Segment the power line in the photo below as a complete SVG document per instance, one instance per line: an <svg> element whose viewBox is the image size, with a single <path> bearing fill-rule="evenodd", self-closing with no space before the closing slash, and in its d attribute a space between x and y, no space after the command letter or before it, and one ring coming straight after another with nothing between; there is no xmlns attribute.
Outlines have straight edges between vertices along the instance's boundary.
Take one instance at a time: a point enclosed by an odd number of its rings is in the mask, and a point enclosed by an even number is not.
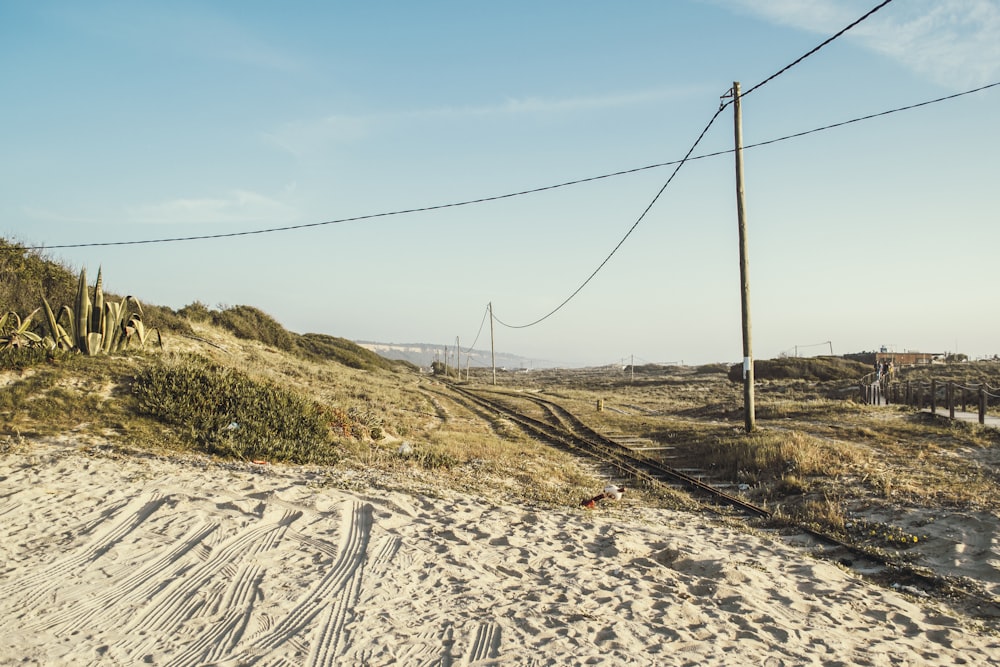
<svg viewBox="0 0 1000 667"><path fill-rule="evenodd" d="M999 86L1000 82L995 82L977 88L934 99L896 108L843 121L773 139L755 143L745 146L744 149L759 147L805 136L811 134L844 126L855 123L921 107L953 99ZM730 154L733 150L723 151ZM710 157L706 155L697 157ZM720 152L713 155L724 153Z"/></svg>
<svg viewBox="0 0 1000 667"><path fill-rule="evenodd" d="M733 153L733 148L688 157L682 160L675 160L648 165L504 194L423 207L405 209L304 224L227 233L126 241L95 242L36 246L23 246L19 250L43 250L152 244L189 241L209 240L290 231L315 227L453 208L528 195L575 185L676 165L687 162L721 156ZM863 116L744 146L744 150L772 144L847 125L958 98L999 86L1000 82L995 82L977 88L934 99Z"/></svg>
<svg viewBox="0 0 1000 667"><path fill-rule="evenodd" d="M581 285L574 290L566 299L550 312L534 321L524 325L514 325L508 324L497 318L494 311L493 319L498 323L508 328L515 329L527 328L535 325L547 319L560 310L582 290L603 268L617 252L646 216L656 202L673 180L681 168L687 161L692 153L725 107L720 106L694 142L683 159L679 161L670 176L641 214L618 243L607 256Z"/></svg>
<svg viewBox="0 0 1000 667"><path fill-rule="evenodd" d="M648 170L678 164L683 161L671 161L590 177L498 195L454 202L343 218L319 222L252 230L205 235L124 241L95 242L41 246L24 246L23 250L67 249L74 248L153 244L189 241L208 240L282 232L387 217L411 214L484 203L527 195Z"/></svg>
<svg viewBox="0 0 1000 667"><path fill-rule="evenodd" d="M664 185L632 226L611 252L580 286L552 311L531 323L516 326L505 323L493 315L493 320L506 327L515 329L531 327L547 319L560 310L582 290L603 268L629 237L659 198L702 139L719 115L731 102L721 104L718 109L684 157L677 165L673 172ZM759 83L752 87L739 97L743 97L773 80L815 53L893 1L885 0L884 1L844 28L819 44L808 52ZM739 95L738 90L730 90L731 95Z"/></svg>
<svg viewBox="0 0 1000 667"><path fill-rule="evenodd" d="M531 323L516 326L505 323L494 315L493 319L503 326L514 329L531 327L545 320L556 313L578 294L602 269L644 218L653 205L676 175L682 165L689 159L690 155L719 115L733 100L722 104L686 155L679 163L670 177L641 215L611 252L580 286L552 311ZM847 32L893 1L885 0L838 32L828 38L806 53L740 95L738 90L730 90L729 95L743 97L780 76Z"/></svg>
<svg viewBox="0 0 1000 667"><path fill-rule="evenodd" d="M482 332L489 313L489 308L487 307L484 311L483 317L478 331L476 336L473 342L466 351L466 355L472 353L477 342Z"/></svg>
<svg viewBox="0 0 1000 667"><path fill-rule="evenodd" d="M553 311L532 323L518 326L507 324L494 316L494 321L508 328L527 328L548 318L563 307L590 282L617 251L642 220L684 163L734 153L734 148L693 156L689 154L725 107L720 108L684 159L654 164L506 194L433 206L372 214L309 224L223 234L144 240L45 246L28 246L9 249L17 251L162 243L167 242L212 239L287 231L312 227L456 207L511 198L664 167L677 165L676 169L647 208L612 251L587 279ZM850 119L764 141L746 145L744 150L765 146L856 123L951 100L1000 86L1000 81L976 88L945 96ZM489 311L483 317L476 339L468 350L473 349L480 335Z"/></svg>
<svg viewBox="0 0 1000 667"><path fill-rule="evenodd" d="M588 178L502 195L440 205L408 209L305 224L218 234L128 241L101 242L25 247L29 250L60 249L150 244L228 238L296 230L328 225L435 210L481 203L530 194L577 184L627 174L664 165L651 166ZM763 86L812 55L893 1L885 0L883 2L849 25L788 65L743 93L744 96ZM678 167L688 160L690 152L678 163ZM720 107L720 112L729 103ZM676 174L676 169L668 181Z"/></svg>
<svg viewBox="0 0 1000 667"><path fill-rule="evenodd" d="M803 55L783 68L747 90L741 95L744 97L783 74L838 38L892 2L892 0L885 0L865 14Z"/></svg>

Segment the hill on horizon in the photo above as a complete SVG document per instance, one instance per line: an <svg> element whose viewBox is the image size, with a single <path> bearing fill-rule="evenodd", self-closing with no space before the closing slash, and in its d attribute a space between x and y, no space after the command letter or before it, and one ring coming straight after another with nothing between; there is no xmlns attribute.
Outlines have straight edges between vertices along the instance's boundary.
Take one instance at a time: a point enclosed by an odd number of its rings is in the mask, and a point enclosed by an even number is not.
<svg viewBox="0 0 1000 667"><path fill-rule="evenodd" d="M356 344L387 359L405 361L421 367L429 367L435 362L444 362L451 366L456 365L456 349L454 345L449 346L426 343L388 343L372 341L354 340ZM497 352L495 358L496 367L510 370L567 367L576 365L562 364L549 360L538 360L511 353ZM465 368L471 362L471 367L492 367L493 361L490 350L469 349L461 348L461 367Z"/></svg>

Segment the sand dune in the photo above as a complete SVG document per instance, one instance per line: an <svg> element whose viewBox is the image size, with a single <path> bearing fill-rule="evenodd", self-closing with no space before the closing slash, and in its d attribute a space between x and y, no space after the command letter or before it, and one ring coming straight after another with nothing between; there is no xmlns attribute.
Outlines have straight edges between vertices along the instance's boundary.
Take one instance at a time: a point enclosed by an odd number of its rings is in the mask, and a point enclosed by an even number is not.
<svg viewBox="0 0 1000 667"><path fill-rule="evenodd" d="M637 506L628 497L613 508L552 510L485 500L440 489L420 495L373 490L359 477L295 467L219 465L204 461L85 455L72 447L41 446L0 457L0 663L24 665L763 665L1000 665L1000 638L971 619L954 614L932 599L879 587L776 537L752 536L700 515ZM996 572L996 526L980 529L966 559ZM948 549L954 557L966 542L955 540Z"/></svg>

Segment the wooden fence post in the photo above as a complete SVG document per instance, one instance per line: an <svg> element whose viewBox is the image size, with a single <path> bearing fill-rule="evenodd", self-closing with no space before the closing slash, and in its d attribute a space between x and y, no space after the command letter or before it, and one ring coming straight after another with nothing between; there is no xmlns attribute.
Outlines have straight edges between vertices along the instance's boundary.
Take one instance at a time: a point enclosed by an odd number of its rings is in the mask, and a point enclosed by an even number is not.
<svg viewBox="0 0 1000 667"><path fill-rule="evenodd" d="M986 400L986 383L980 384L979 391L979 424L985 424Z"/></svg>
<svg viewBox="0 0 1000 667"><path fill-rule="evenodd" d="M936 380L932 378L930 385L930 411L932 415L936 414Z"/></svg>
<svg viewBox="0 0 1000 667"><path fill-rule="evenodd" d="M954 382L949 381L946 388L947 396L947 400L949 411L949 415L950 419L955 420L954 388Z"/></svg>

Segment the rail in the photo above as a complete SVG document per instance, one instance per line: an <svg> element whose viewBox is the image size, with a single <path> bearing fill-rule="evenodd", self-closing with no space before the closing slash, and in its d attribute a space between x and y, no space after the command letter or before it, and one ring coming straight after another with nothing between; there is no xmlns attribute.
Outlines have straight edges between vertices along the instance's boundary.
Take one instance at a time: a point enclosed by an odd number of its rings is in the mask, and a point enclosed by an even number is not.
<svg viewBox="0 0 1000 667"><path fill-rule="evenodd" d="M518 396L542 406L552 421L544 421L531 417L508 405L482 394L503 395L491 390L471 391L467 388L448 383L451 398L461 397L480 408L503 415L517 424L528 433L580 455L595 458L642 483L656 485L672 480L742 511L748 516L771 518L772 512L737 496L732 495L668 466L644 454L635 452L593 430L567 410L555 403L536 396ZM932 572L920 569L892 557L889 553L847 542L816 527L799 524L796 528L833 548L824 557L835 558L842 564L850 562L839 555L845 551L857 557L886 567L892 578L918 581L932 589L948 591L949 595L962 595L984 602L991 602L980 595ZM705 508L719 511L706 503ZM449 395L443 389L440 395Z"/></svg>
<svg viewBox="0 0 1000 667"><path fill-rule="evenodd" d="M742 498L728 493L646 455L635 452L595 431L558 404L533 396L523 396L517 397L538 404L548 413L553 422L548 422L532 418L494 398L489 398L483 394L492 394L499 398L503 393L474 391L455 385L450 385L451 390L484 408L502 414L527 432L579 454L599 460L616 469L622 474L646 484L655 484L670 480L703 493L722 503L751 514L767 518L771 517L771 512Z"/></svg>

